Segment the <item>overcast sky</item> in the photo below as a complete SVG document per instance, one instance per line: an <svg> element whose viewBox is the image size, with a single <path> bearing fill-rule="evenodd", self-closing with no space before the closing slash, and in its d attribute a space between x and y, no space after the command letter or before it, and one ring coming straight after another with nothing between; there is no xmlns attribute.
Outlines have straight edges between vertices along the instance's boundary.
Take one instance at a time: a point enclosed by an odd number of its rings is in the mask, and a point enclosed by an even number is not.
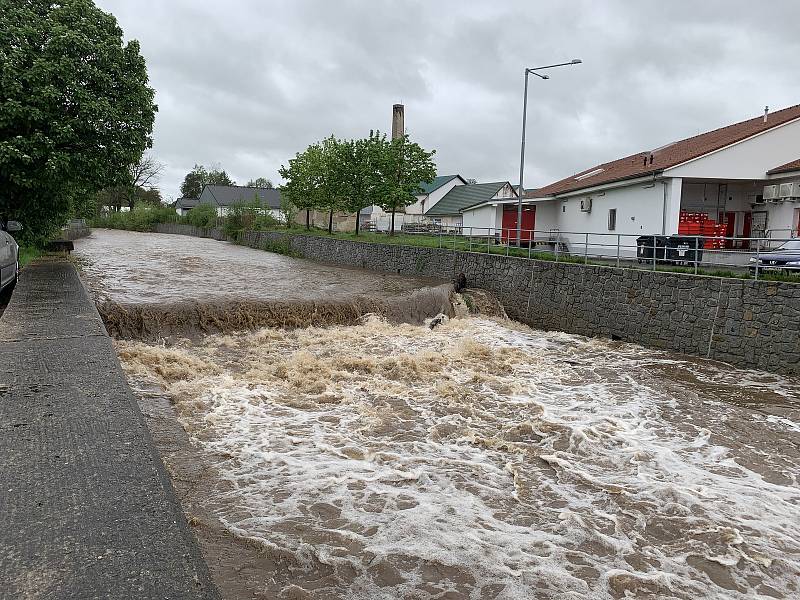
<svg viewBox="0 0 800 600"><path fill-rule="evenodd" d="M524 68L582 58L584 64L551 70L551 80L530 80L526 187L538 187L591 166L760 114L768 104L772 110L800 103L797 58L800 54L800 1L673 0L669 2L498 0L416 0L96 0L98 5L116 16L127 37L140 40L159 108L154 134L154 155L167 166L160 185L164 198L177 197L183 176L195 163L222 166L239 184L261 175L278 182L277 168L309 144L330 134L345 138L365 136L371 128L390 132L392 103L405 103L407 133L424 147L435 149L439 174L458 173L481 181L518 180Z"/></svg>

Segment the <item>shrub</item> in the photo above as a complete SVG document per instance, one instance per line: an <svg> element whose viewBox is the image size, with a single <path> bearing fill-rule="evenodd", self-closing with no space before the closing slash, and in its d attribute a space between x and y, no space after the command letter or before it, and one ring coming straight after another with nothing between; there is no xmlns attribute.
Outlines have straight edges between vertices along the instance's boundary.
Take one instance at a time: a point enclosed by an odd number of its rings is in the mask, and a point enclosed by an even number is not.
<svg viewBox="0 0 800 600"><path fill-rule="evenodd" d="M216 208L208 204L201 204L190 210L184 218L187 223L196 227L205 228L213 227L217 225L217 215Z"/></svg>
<svg viewBox="0 0 800 600"><path fill-rule="evenodd" d="M279 223L272 215L269 210L263 207L259 201L255 200L248 203L236 204L230 207L229 211L226 216L223 228L224 233L229 237L236 239L242 231L249 230L273 230L279 227Z"/></svg>
<svg viewBox="0 0 800 600"><path fill-rule="evenodd" d="M170 207L156 207L144 205L136 206L133 211L119 212L112 212L107 215L93 219L90 223L92 227L102 227L114 229L122 229L146 232L152 230L155 224L167 222L174 222L179 219L174 210Z"/></svg>

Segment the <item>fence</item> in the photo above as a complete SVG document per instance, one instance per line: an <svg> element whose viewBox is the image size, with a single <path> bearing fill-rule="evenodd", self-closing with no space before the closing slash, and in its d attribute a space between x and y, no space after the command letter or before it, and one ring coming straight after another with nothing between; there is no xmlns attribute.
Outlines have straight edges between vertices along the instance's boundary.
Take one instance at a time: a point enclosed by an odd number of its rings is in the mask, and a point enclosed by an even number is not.
<svg viewBox="0 0 800 600"><path fill-rule="evenodd" d="M581 232L554 230L522 230L518 233L517 229L452 226L440 226L434 231L405 230L403 234L435 237L437 247L469 251L578 263L674 270L699 274L708 269L738 271L751 274L757 279L766 272L779 272L800 275L800 237L777 237L768 232L766 237L738 237L687 235L668 236Z"/></svg>

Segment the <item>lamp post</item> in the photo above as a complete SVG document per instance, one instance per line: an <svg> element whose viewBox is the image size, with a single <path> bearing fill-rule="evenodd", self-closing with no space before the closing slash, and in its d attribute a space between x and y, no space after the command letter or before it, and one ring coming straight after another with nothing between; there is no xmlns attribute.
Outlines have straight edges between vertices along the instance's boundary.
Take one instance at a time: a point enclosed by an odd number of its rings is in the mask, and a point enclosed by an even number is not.
<svg viewBox="0 0 800 600"><path fill-rule="evenodd" d="M528 97L528 75L532 74L544 80L549 79L548 75L539 73L536 71L558 67L574 65L583 63L580 59L574 59L568 62L531 68L525 68L523 112L522 127L521 149L520 170L518 194L517 221L516 235L517 243L517 247L521 247L522 201L524 190L523 184L524 172L526 132L527 101Z"/></svg>

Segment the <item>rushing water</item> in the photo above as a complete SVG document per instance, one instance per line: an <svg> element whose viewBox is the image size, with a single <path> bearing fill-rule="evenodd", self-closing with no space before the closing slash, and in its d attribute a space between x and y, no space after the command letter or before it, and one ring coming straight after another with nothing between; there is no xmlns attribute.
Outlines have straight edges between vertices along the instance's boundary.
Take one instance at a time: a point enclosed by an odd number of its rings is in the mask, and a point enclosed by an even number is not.
<svg viewBox="0 0 800 600"><path fill-rule="evenodd" d="M466 317L435 328L389 325L374 318L360 326L285 331L270 329L166 347L118 341L120 355L133 380L160 382L174 401L182 426L216 465L224 482L215 501L217 515L233 534L252 540L285 567L269 574L271 592L314 598L571 598L645 597L706 598L800 597L800 485L800 425L795 402L800 384L778 376L734 369L716 363L685 359L631 345L535 331L510 323Z"/></svg>
<svg viewBox="0 0 800 600"><path fill-rule="evenodd" d="M110 300L128 305L172 303L182 301L256 300L261 301L295 301L344 300L359 296L385 297L430 285L433 280L373 272L322 264L204 238L112 230L94 229L90 237L75 241L75 253L84 263L82 276L88 281L99 300Z"/></svg>
<svg viewBox="0 0 800 600"><path fill-rule="evenodd" d="M616 342L532 330L513 322L472 316L453 319L434 329L365 317L362 324L294 329L271 328L158 343L117 339L122 363L146 403L162 394L170 400L191 444L189 460L203 466L204 477L188 481L168 459L188 515L204 511L260 558L226 571L225 577L247 579L246 592L219 579L221 556L206 544L203 550L222 589L237 597L392 599L396 598L800 598L800 381ZM185 293L202 294L221 260L238 278L257 270L255 295L269 292L272 273L296 278L280 285L285 295L302 300L316 293L309 272L330 273L330 268L284 258L206 240L105 232L79 246L91 281L120 302L149 302ZM344 284L362 285L361 292L409 289L422 282L353 272ZM232 293L235 276L206 297L213 301ZM132 258L123 246L138 239L149 254ZM177 266L192 263L196 270L172 277Z"/></svg>

